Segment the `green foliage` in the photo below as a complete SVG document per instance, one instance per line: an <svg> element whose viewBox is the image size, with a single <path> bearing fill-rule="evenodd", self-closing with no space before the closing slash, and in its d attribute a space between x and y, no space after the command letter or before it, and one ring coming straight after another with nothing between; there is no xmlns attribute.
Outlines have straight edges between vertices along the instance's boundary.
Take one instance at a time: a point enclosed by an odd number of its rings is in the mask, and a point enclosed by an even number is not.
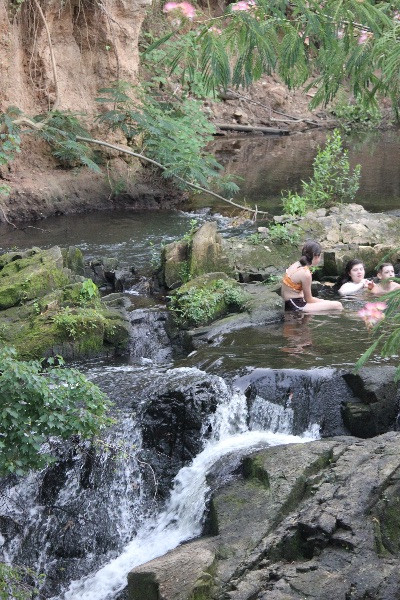
<svg viewBox="0 0 400 600"><path fill-rule="evenodd" d="M37 585L42 577L38 577L34 571L28 568L14 565L10 565L0 562L0 600L32 600L38 593Z"/></svg>
<svg viewBox="0 0 400 600"><path fill-rule="evenodd" d="M307 89L314 88L313 106L330 103L345 83L364 106L376 106L376 97L380 95L390 97L396 111L400 94L400 25L397 15L400 5L399 0L392 2L376 2L372 0L349 0L345 2L308 0L276 1L258 0L254 6L248 5L246 10L235 10L235 4L229 4L222 16L203 21L196 20L189 31L187 23L181 34L171 31L150 45L143 57L168 45L162 60L172 73L183 74L187 86L194 82L208 93L216 93L219 88L226 89L229 85L246 87L266 73L277 71L290 88L301 86L313 78ZM171 52L172 43L179 35L179 41Z"/></svg>
<svg viewBox="0 0 400 600"><path fill-rule="evenodd" d="M110 403L100 389L88 380L78 370L64 368L62 359L58 360L59 366L55 366L55 360L51 358L46 360L49 367L45 367L42 361L20 361L16 359L16 350L4 346L0 351L0 395L2 402L0 409L0 475L11 473L22 475L29 470L41 468L53 460L49 450L42 446L52 435L66 439L73 435L80 435L85 438L89 438L98 433L101 428L112 423L105 415Z"/></svg>
<svg viewBox="0 0 400 600"><path fill-rule="evenodd" d="M331 136L328 136L324 148L319 148L313 163L313 177L307 182L303 181L302 194L309 206L314 207L328 206L336 203L347 202L353 200L358 190L361 170L361 166L357 165L352 172L348 158L348 151L343 149L342 141L340 133L336 128Z"/></svg>
<svg viewBox="0 0 400 600"><path fill-rule="evenodd" d="M14 159L16 153L20 152L21 134L29 134L45 140L49 145L52 153L62 166L70 168L80 165L85 165L97 172L100 170L94 160L92 149L82 142L76 141L76 136L88 137L88 132L81 124L78 118L80 115L66 111L56 111L36 116L31 120L26 118L20 110L14 107L9 107L4 113L0 113L0 164L6 164ZM27 123L31 123L31 127L23 128Z"/></svg>
<svg viewBox="0 0 400 600"><path fill-rule="evenodd" d="M191 242L195 233L198 229L199 225L197 219L191 219L190 222L190 227L189 231L185 233L181 239L183 241L189 243Z"/></svg>
<svg viewBox="0 0 400 600"><path fill-rule="evenodd" d="M289 243L294 244L298 242L298 237L297 233L292 232L286 224L273 224L268 229L268 236L271 241L277 243Z"/></svg>
<svg viewBox="0 0 400 600"><path fill-rule="evenodd" d="M256 245L254 246L260 245L266 242L266 236L256 232L256 233L251 234L246 237L246 241L252 245Z"/></svg>
<svg viewBox="0 0 400 600"><path fill-rule="evenodd" d="M198 101L190 99L165 100L162 96L155 98L145 90L135 89L138 101L129 95L133 87L124 82L117 82L111 87L101 90L102 96L96 99L101 103L113 104L113 108L102 113L99 117L100 121L109 125L112 130L121 130L131 145L136 144L137 150L142 150L145 155L164 166L163 176L169 178L174 176L205 187L210 179L216 179L222 167L211 154L205 151L205 146L212 138L215 128L207 119L201 109L201 105ZM182 181L181 186L186 187Z"/></svg>
<svg viewBox="0 0 400 600"><path fill-rule="evenodd" d="M14 159L16 153L20 152L21 137L20 136L20 128L14 124L15 119L21 115L21 111L17 107L9 106L5 113L0 113L0 165L6 164Z"/></svg>
<svg viewBox="0 0 400 600"><path fill-rule="evenodd" d="M217 317L223 308L230 312L244 310L246 303L246 295L233 283L221 279L214 281L210 286L199 288L193 287L183 291L177 291L170 299L169 309L174 313L179 323L190 324L197 326L206 324Z"/></svg>
<svg viewBox="0 0 400 600"><path fill-rule="evenodd" d="M52 153L59 162L59 163L67 168L83 165L87 166L98 173L101 170L94 160L92 150L85 144L76 140L76 136L86 137L90 137L88 132L82 125L79 120L80 114L67 111L56 111L35 117L35 121L39 123L45 123L45 126L37 131L37 135L43 139L49 144Z"/></svg>
<svg viewBox="0 0 400 600"><path fill-rule="evenodd" d="M338 102L332 107L331 111L340 121L343 128L347 131L351 131L355 129L367 129L376 128L381 122L382 118L382 114L378 106L365 106L358 98L350 104L343 94L338 98Z"/></svg>
<svg viewBox="0 0 400 600"><path fill-rule="evenodd" d="M86 279L82 282L79 296L80 304L85 305L89 303L94 303L99 297L99 292L97 287L91 279Z"/></svg>
<svg viewBox="0 0 400 600"><path fill-rule="evenodd" d="M289 215L296 216L304 216L307 211L307 203L306 199L297 193L293 193L290 191L282 198L282 202L284 213Z"/></svg>

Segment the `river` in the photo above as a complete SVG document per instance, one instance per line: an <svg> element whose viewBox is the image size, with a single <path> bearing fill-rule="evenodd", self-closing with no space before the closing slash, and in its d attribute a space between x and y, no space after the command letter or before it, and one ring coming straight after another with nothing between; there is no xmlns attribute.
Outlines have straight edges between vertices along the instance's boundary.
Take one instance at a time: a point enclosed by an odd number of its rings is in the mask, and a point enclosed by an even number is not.
<svg viewBox="0 0 400 600"><path fill-rule="evenodd" d="M208 495L206 477L215 462L223 456L257 447L312 440L319 436L319 417L306 416L302 430L293 435L293 409L265 402L250 414L243 391L250 380L285 368L286 378L301 376L301 380L316 372L318 380L329 377L331 368L351 368L355 360L370 343L369 333L357 317L358 302L349 301L342 315L307 315L280 323L233 332L223 337L218 345L196 350L190 356L156 365L144 355L141 360L107 361L84 361L79 366L108 393L115 403L118 423L105 439L103 448L94 450L84 446L64 460L62 473L56 472L34 474L3 491L1 546L4 559L29 565L45 576L44 597L62 600L113 600L124 589L129 570L200 534ZM102 256L116 257L145 275L150 273L158 259L161 245L180 237L190 228L191 220L216 219L224 235L230 235L228 215L233 213L223 205L213 204L212 211L205 209L209 199L197 197L188 203L187 212L113 212L53 218L16 230L8 226L0 225L0 249L75 245L82 249L86 259ZM166 501L153 502L151 477L145 478L146 464L142 459L142 413L153 390L170 384L178 388L189 380L195 385L206 377L219 399L215 413L206 416L199 437L199 453L176 474ZM319 131L286 138L226 138L215 142L215 151L228 171L245 176L241 191L249 203L276 214L280 212L280 194L283 189L299 189L301 180L309 176L317 145L323 143L324 135ZM394 133L378 134L372 132L349 140L351 162L363 164L363 175L357 201L372 211L397 211L400 206L400 146ZM318 385L310 384L306 398L318 393ZM111 459L108 447L118 446L117 458ZM11 535L12 523L20 524Z"/></svg>

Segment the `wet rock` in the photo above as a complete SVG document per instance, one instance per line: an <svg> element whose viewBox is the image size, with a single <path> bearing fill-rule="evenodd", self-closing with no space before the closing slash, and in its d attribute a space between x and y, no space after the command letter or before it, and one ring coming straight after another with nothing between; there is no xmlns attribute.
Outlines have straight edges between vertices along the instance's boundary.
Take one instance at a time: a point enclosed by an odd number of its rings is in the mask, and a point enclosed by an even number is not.
<svg viewBox="0 0 400 600"><path fill-rule="evenodd" d="M158 483L158 495L164 497L169 490L172 479L181 467L190 462L201 450L212 429L212 416L221 397L227 393L224 383L220 378L206 374L196 370L186 369L175 369L167 372L163 378L163 383L159 382L145 390L147 399L143 414L143 448L148 451L143 453L144 459L151 463L155 478Z"/></svg>
<svg viewBox="0 0 400 600"><path fill-rule="evenodd" d="M202 542L193 542L190 548L185 545L159 559L151 561L144 566L138 567L130 572L128 578L129 600L158 600L162 598L175 598L178 591L179 598L209 598L214 581L215 549L211 540L206 544ZM173 568L175 576L172 580L167 576Z"/></svg>
<svg viewBox="0 0 400 600"><path fill-rule="evenodd" d="M361 369L357 374L351 373L344 374L344 378L354 395L356 399L344 401L343 412L343 420L351 434L364 438L371 437L395 429L397 416L400 408L400 399L399 384L394 380L396 368L388 366L380 366L378 367L370 367Z"/></svg>
<svg viewBox="0 0 400 600"><path fill-rule="evenodd" d="M131 327L130 331L129 352L131 358L135 360L143 360L150 361L159 364L172 360L172 352L171 341L169 335L169 323L171 316L167 310L160 307L146 309L139 309L129 312L128 316Z"/></svg>
<svg viewBox="0 0 400 600"><path fill-rule="evenodd" d="M352 392L346 384L340 371L328 368L308 371L294 370L276 370L272 369L266 370L262 376L254 375L245 392L248 399L250 427L254 429L281 431L283 424L287 424L287 433L300 435L314 424L319 424L320 435L327 437L345 434L349 433L343 421L342 414L342 403L354 401L355 397Z"/></svg>
<svg viewBox="0 0 400 600"><path fill-rule="evenodd" d="M398 514L400 486L399 482L400 458L398 451L400 434L392 432L366 441L348 437L271 448L250 454L245 460L254 467L235 471L234 478L213 492L212 503L217 533L213 538L215 546L215 573L212 592L207 598L238 600L300 600L305 597L335 600L391 600L397 596L400 580L398 567L400 530ZM168 553L168 572L159 558L140 567L140 572L156 580L165 600L188 600L193 597L194 585L189 590L173 587L172 583L179 573L181 548ZM201 550L210 549L210 538L185 544L185 556L192 550L193 561ZM132 586L136 576L134 571L129 580L131 598L136 600ZM265 475L260 481L260 473Z"/></svg>
<svg viewBox="0 0 400 600"><path fill-rule="evenodd" d="M174 242L165 246L162 252L161 263L162 284L168 289L174 289L182 284L188 275L189 266L188 262L189 258L189 246L188 242L182 240Z"/></svg>
<svg viewBox="0 0 400 600"><path fill-rule="evenodd" d="M205 344L210 345L217 345L220 341L222 337L233 331L249 327L278 321L283 318L283 305L281 297L278 294L276 285L267 286L254 284L242 284L241 286L246 296L246 308L245 312L231 315L215 321L210 326L199 327L194 330L189 331L193 346L197 348Z"/></svg>

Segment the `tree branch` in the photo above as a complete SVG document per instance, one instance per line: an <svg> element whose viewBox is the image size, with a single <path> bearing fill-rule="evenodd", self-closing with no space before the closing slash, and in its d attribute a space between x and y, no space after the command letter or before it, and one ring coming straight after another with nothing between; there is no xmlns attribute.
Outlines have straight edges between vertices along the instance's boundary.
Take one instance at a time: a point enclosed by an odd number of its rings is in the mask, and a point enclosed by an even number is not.
<svg viewBox="0 0 400 600"><path fill-rule="evenodd" d="M270 213L240 205L232 201L232 199L228 199L212 191L195 184L189 182L177 175L173 174L174 177L182 182L186 185L192 188L203 192L213 196L242 210L250 212L256 215L261 215L270 216ZM132 156L139 158L152 164L165 171L167 167L143 155L100 140L76 136L76 140L82 141L87 143L91 143L107 147Z"/></svg>

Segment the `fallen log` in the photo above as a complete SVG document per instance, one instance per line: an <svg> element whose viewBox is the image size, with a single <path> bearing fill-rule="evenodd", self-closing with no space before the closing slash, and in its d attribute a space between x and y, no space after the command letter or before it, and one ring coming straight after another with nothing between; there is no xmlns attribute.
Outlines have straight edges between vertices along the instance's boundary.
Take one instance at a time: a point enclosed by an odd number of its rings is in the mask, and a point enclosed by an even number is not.
<svg viewBox="0 0 400 600"><path fill-rule="evenodd" d="M215 123L216 127L222 130L229 130L243 132L260 132L264 134L275 135L289 135L289 129L283 129L270 127L256 126L247 125L231 124Z"/></svg>

